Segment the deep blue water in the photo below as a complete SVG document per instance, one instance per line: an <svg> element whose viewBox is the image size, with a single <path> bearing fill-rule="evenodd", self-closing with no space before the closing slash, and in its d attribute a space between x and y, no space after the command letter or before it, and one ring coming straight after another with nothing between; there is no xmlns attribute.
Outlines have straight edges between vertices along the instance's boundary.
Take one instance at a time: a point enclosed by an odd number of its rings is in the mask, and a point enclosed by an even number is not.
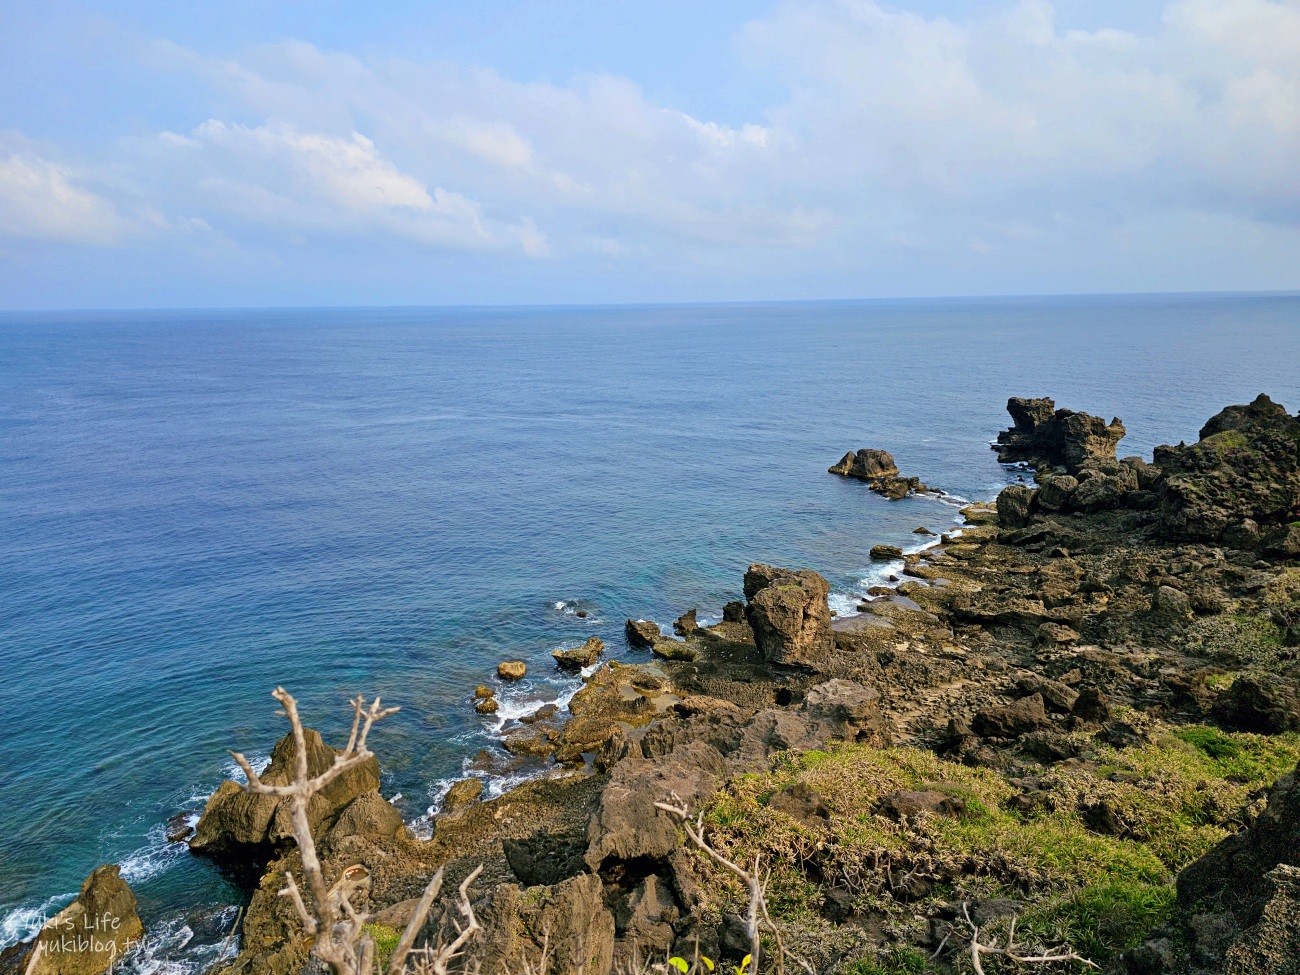
<svg viewBox="0 0 1300 975"><path fill-rule="evenodd" d="M413 820L491 732L470 710L470 693L504 656L523 656L539 676L551 674L549 650L599 634L623 657L622 620L642 615L666 624L691 605L713 614L738 593L744 568L754 560L818 568L845 594L869 581L868 548L879 542L915 544L914 526L949 527L957 509L926 497L891 503L824 470L851 447L889 448L904 471L966 498L990 497L1008 477L986 444L1006 423L1007 396L1053 394L1059 404L1124 419L1130 431L1120 454L1190 438L1216 409L1263 392L1300 409L1300 296L1167 297L480 310L334 310L0 315L0 675L0 920L15 937L29 911L70 892L98 862L122 861L156 930L197 908L239 898L212 869L163 839L161 824L178 809L195 807L228 771L228 747L263 756L283 730L268 693L278 683L297 693L310 724L338 731L347 695L376 692L405 710L374 734L391 794ZM557 696L573 683L542 676L519 694ZM588 620L555 608L581 600Z"/></svg>

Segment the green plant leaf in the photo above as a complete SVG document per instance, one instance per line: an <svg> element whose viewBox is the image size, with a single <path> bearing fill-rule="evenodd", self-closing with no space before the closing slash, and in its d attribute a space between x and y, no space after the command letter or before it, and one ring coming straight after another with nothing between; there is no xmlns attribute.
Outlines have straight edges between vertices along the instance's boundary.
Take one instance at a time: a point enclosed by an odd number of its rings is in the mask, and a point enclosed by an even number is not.
<svg viewBox="0 0 1300 975"><path fill-rule="evenodd" d="M684 975L689 971L689 965L683 958L674 956L668 959L668 964L676 969Z"/></svg>

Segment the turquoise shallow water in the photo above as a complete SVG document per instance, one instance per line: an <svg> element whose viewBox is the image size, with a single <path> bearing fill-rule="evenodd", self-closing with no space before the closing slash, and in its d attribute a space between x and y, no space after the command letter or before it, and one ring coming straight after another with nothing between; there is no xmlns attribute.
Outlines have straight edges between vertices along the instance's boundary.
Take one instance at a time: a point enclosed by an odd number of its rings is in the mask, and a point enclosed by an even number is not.
<svg viewBox="0 0 1300 975"><path fill-rule="evenodd" d="M1009 478L986 444L1006 422L1007 396L1053 394L1061 405L1124 418L1130 433L1120 452L1149 455L1154 444L1192 438L1213 411L1261 392L1300 409L1300 298L1292 296L1165 297L485 310L336 310L0 315L0 702L10 722L0 741L0 943L16 938L100 861L122 862L155 932L202 931L212 910L239 901L239 890L164 836L162 823L179 809L194 809L229 770L228 747L263 756L282 731L268 693L279 682L297 693L311 724L338 731L347 695L376 692L405 710L375 734L389 793L415 821L469 756L492 741L492 728L470 712L469 693L505 655L528 659L535 674L515 699L564 696L575 684L552 673L549 650L598 634L625 657L620 625L628 615L668 622L693 605L707 616L738 595L744 567L758 560L818 568L845 599L872 581L867 549L879 542L914 544L913 527L952 525L956 508L927 497L891 503L824 470L851 447L886 447L906 472L964 498L989 497ZM205 956L172 940L158 950L191 969Z"/></svg>

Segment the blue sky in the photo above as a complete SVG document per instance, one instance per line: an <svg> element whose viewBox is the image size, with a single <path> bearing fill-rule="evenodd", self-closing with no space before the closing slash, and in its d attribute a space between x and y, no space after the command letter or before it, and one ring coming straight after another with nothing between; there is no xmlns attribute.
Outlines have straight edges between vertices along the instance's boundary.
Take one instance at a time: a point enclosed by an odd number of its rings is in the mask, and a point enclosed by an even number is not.
<svg viewBox="0 0 1300 975"><path fill-rule="evenodd" d="M0 5L0 308L748 300L923 295L1300 288L1300 4L1294 0L970 0L748 2L671 0L411 2L7 3Z"/></svg>

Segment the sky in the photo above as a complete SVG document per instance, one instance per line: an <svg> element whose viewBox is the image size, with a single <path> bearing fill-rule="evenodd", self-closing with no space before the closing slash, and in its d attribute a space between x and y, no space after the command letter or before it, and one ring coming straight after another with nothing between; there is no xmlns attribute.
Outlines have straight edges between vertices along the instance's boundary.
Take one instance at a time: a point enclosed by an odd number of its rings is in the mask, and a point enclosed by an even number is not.
<svg viewBox="0 0 1300 975"><path fill-rule="evenodd" d="M475 4L411 0L251 0L236 2L5 0L0 5L0 309L485 304L767 300L960 295L1300 289L1300 0L788 0L476 0Z"/></svg>

